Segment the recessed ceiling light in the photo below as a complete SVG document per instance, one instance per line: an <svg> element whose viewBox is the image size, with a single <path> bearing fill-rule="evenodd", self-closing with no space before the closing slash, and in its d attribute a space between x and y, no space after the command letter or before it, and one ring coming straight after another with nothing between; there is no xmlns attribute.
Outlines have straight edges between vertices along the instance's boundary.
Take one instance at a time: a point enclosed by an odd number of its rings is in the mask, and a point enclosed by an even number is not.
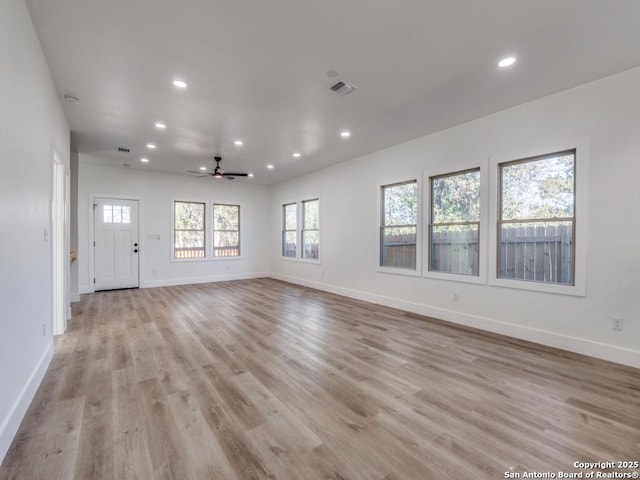
<svg viewBox="0 0 640 480"><path fill-rule="evenodd" d="M207 169L207 167L205 166L201 166L200 169L202 171L206 171Z"/></svg>
<svg viewBox="0 0 640 480"><path fill-rule="evenodd" d="M350 135L351 135L349 131L342 131L340 134L341 137L346 138L350 137Z"/></svg>
<svg viewBox="0 0 640 480"><path fill-rule="evenodd" d="M156 149L156 145L151 143L146 144L147 148L152 150Z"/></svg>
<svg viewBox="0 0 640 480"><path fill-rule="evenodd" d="M173 85L178 88L183 89L187 87L187 84L183 80L177 79L173 81Z"/></svg>
<svg viewBox="0 0 640 480"><path fill-rule="evenodd" d="M236 146L241 146L243 145L243 141L241 140L235 140L234 143Z"/></svg>
<svg viewBox="0 0 640 480"><path fill-rule="evenodd" d="M143 163L149 163L149 159L147 158L142 158L139 160Z"/></svg>
<svg viewBox="0 0 640 480"><path fill-rule="evenodd" d="M249 172L248 175L248 177L252 177L255 175L253 173Z"/></svg>
<svg viewBox="0 0 640 480"><path fill-rule="evenodd" d="M513 65L518 60L514 57L506 57L499 61L498 64L499 67L504 68Z"/></svg>
<svg viewBox="0 0 640 480"><path fill-rule="evenodd" d="M268 164L267 167L269 169L273 169L274 167L274 165L272 164Z"/></svg>
<svg viewBox="0 0 640 480"><path fill-rule="evenodd" d="M291 155L295 158L299 158L301 157L301 153L297 152L296 152Z"/></svg>
<svg viewBox="0 0 640 480"><path fill-rule="evenodd" d="M162 130L166 129L166 124L165 124L161 122L157 122L156 124L155 122L155 127L158 129Z"/></svg>

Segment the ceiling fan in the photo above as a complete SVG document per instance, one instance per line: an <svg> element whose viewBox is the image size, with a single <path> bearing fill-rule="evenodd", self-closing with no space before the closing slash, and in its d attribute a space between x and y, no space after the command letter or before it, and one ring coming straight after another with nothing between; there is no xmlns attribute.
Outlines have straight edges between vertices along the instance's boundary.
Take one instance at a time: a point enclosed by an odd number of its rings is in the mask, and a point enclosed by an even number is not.
<svg viewBox="0 0 640 480"><path fill-rule="evenodd" d="M250 175L247 173L233 173L225 172L225 170L220 167L220 163L223 159L219 156L215 156L214 159L216 163L216 166L213 172L208 172L188 171L188 173L195 173L202 174L199 176L212 176L216 178L225 178L232 181L236 177L246 177Z"/></svg>

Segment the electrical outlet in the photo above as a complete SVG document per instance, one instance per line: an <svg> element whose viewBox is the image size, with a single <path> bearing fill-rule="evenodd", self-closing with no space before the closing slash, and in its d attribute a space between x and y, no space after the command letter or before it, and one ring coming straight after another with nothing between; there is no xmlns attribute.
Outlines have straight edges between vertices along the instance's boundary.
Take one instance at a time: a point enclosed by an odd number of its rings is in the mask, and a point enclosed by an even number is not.
<svg viewBox="0 0 640 480"><path fill-rule="evenodd" d="M156 275L157 274L157 270L155 269L152 270L152 275Z"/></svg>
<svg viewBox="0 0 640 480"><path fill-rule="evenodd" d="M454 292L453 295L453 301L459 301L459 292Z"/></svg>
<svg viewBox="0 0 640 480"><path fill-rule="evenodd" d="M624 320L625 319L617 317L613 317L612 329L616 331L623 331L624 325Z"/></svg>

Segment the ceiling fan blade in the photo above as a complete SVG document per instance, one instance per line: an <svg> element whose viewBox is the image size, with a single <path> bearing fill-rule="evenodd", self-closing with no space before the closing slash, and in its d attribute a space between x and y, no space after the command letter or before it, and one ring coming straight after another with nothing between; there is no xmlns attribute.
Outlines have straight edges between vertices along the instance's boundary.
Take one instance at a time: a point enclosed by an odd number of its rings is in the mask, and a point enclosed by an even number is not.
<svg viewBox="0 0 640 480"><path fill-rule="evenodd" d="M245 177L249 175L246 173L226 173L225 171L224 176Z"/></svg>
<svg viewBox="0 0 640 480"><path fill-rule="evenodd" d="M189 173L200 174L195 178L201 178L205 177L212 176L215 174L210 172L194 171L186 171Z"/></svg>

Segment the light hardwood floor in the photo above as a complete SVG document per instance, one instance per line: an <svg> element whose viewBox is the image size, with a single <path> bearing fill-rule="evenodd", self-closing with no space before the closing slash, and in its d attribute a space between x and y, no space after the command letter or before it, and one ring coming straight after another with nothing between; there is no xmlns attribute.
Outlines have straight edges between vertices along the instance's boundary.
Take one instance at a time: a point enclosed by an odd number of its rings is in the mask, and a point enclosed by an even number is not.
<svg viewBox="0 0 640 480"><path fill-rule="evenodd" d="M54 359L1 468L0 479L225 479L500 479L507 471L580 472L571 465L577 461L640 460L640 371L618 365L452 325L411 314L267 279L84 294L67 333L56 340Z"/></svg>

